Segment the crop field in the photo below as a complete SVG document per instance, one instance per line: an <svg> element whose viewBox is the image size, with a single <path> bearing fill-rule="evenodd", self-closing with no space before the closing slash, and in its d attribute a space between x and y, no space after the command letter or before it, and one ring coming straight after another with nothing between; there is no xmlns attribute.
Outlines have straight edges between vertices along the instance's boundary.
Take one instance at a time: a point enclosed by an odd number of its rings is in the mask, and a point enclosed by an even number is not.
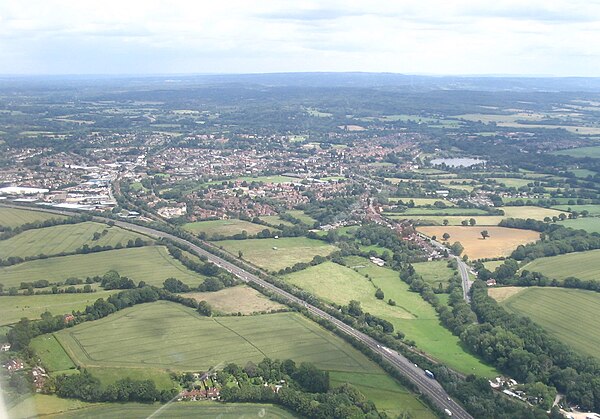
<svg viewBox="0 0 600 419"><path fill-rule="evenodd" d="M551 278L562 279L569 277L575 277L584 280L593 280L600 281L600 250L592 250L590 251L570 253L556 256L540 258L534 260L523 267L522 269L530 271L539 272Z"/></svg>
<svg viewBox="0 0 600 419"><path fill-rule="evenodd" d="M360 301L363 310L383 318L391 322L397 330L405 333L407 339L414 340L418 348L456 369L465 373L471 373L492 377L496 372L475 357L467 353L461 348L459 339L441 325L434 308L426 302L416 293L410 291L407 284L400 280L398 272L372 264L369 260L358 257L349 257L344 260L348 267L328 262L284 276L286 280L326 300L340 304L347 304L352 299ZM374 297L377 286L384 291L385 297L383 301ZM387 305L388 298L396 301L396 306ZM364 275L370 275L371 283Z"/></svg>
<svg viewBox="0 0 600 419"><path fill-rule="evenodd" d="M6 325L18 322L21 318L25 317L29 319L38 319L46 310L54 314L64 314L69 313L74 310L82 310L88 305L92 304L99 298L105 298L118 291L112 290L110 291L100 291L92 293L69 294L16 296L4 296L0 297L0 325ZM97 284L92 286L97 289Z"/></svg>
<svg viewBox="0 0 600 419"><path fill-rule="evenodd" d="M556 223L564 226L575 229L579 229L584 230L590 233L600 233L600 217L584 217L586 218L568 219L563 221L559 221Z"/></svg>
<svg viewBox="0 0 600 419"><path fill-rule="evenodd" d="M600 146L592 146L590 147L584 147L568 149L558 151L551 153L557 155L565 155L577 158L587 158L585 157L594 158L600 158Z"/></svg>
<svg viewBox="0 0 600 419"><path fill-rule="evenodd" d="M0 207L0 225L13 228L24 224L43 221L51 219L64 219L65 217L58 215L36 211L27 211L29 210Z"/></svg>
<svg viewBox="0 0 600 419"><path fill-rule="evenodd" d="M183 294L182 295L189 298L193 298L199 301L206 301L212 306L213 310L228 314L235 313L250 314L265 311L275 310L285 308L285 306L281 304L271 300L254 289L245 285L226 288L216 292L195 292Z"/></svg>
<svg viewBox="0 0 600 419"><path fill-rule="evenodd" d="M417 417L430 418L432 414L403 387L391 379L379 367L350 345L332 333L296 313L283 313L242 317L218 317L208 318L200 316L193 310L177 304L162 301L128 308L101 320L81 324L54 334L77 363L86 367L95 375L101 375L101 382L115 380L125 374L137 379L136 370L143 374L148 370L166 369L199 371L232 362L243 365L249 360L257 362L266 357L277 359L293 359L298 363L305 361L313 363L319 367L331 371L333 385L339 384L334 378L354 376L358 389L367 393L374 392L373 383L382 383L387 391L372 399L377 403L382 402L382 410L392 412L401 409L411 409ZM109 379L103 376L102 370L108 370Z"/></svg>
<svg viewBox="0 0 600 419"><path fill-rule="evenodd" d="M588 211L589 215L594 216L600 216L600 205L589 204L585 205L570 205L559 205L552 208L565 212L576 211L580 213L585 210Z"/></svg>
<svg viewBox="0 0 600 419"><path fill-rule="evenodd" d="M80 365L93 367L158 368L181 370L205 370L223 363L234 362L244 364L248 361L260 361L266 356L273 358L312 362L324 369L353 372L370 372L374 366L366 357L336 336L294 312L241 317L202 317L191 309L174 303L159 301L126 309L103 319L78 325L54 334L72 358Z"/></svg>
<svg viewBox="0 0 600 419"><path fill-rule="evenodd" d="M449 284L449 280L453 277L455 272L447 266L447 261L441 260L437 261L414 263L412 264L416 272L423 277L423 279L435 289L440 286L444 287Z"/></svg>
<svg viewBox="0 0 600 419"><path fill-rule="evenodd" d="M594 292L574 289L530 287L504 300L501 304L509 311L526 316L544 328L550 333L575 350L600 359L600 321L598 317L600 310L600 294Z"/></svg>
<svg viewBox="0 0 600 419"><path fill-rule="evenodd" d="M110 227L104 224L91 222L86 222L70 225L61 225L25 231L9 239L0 241L0 254L4 259L13 256L27 257L42 254L50 256L65 252L72 252L86 244L90 247L97 246L114 246L120 242L124 247L129 240L140 238L144 240L149 240L149 238L114 226ZM101 235L97 240L93 240L94 233ZM107 233L102 235L103 230Z"/></svg>
<svg viewBox="0 0 600 419"><path fill-rule="evenodd" d="M509 254L521 244L533 242L539 239L539 233L534 231L491 226L483 228L479 226L470 227L456 226L425 226L417 228L420 232L430 237L435 235L440 241L444 233L450 234L449 242L453 243L457 241L463 245L464 249L463 254L468 255L471 260L482 258L492 258L511 255ZM489 232L490 237L484 240L480 233L484 229Z"/></svg>
<svg viewBox="0 0 600 419"><path fill-rule="evenodd" d="M222 236L229 237L241 233L245 230L248 235L255 235L268 227L242 220L236 219L229 219L227 220L213 220L188 223L183 226L184 229L195 234L204 233L210 238L216 236Z"/></svg>
<svg viewBox="0 0 600 419"><path fill-rule="evenodd" d="M227 404L208 401L200 403L172 403L165 407L161 404L115 403L87 403L72 399L62 399L56 396L35 394L8 411L9 417L14 418L42 417L47 418L67 418L78 419L87 418L110 419L116 418L129 419L134 419L150 417L154 413L162 408L161 413L155 417L162 418L166 417L187 418L193 418L206 417L228 419L238 419L244 417L261 417L277 419L296 418L293 414L276 406L265 404L249 404L243 403Z"/></svg>
<svg viewBox="0 0 600 419"><path fill-rule="evenodd" d="M165 247L161 246L145 246L147 247L123 249L86 254L81 254L30 261L11 266L0 268L0 275L5 288L17 286L23 281L47 280L51 282L64 280L73 277L84 279L89 276L102 275L111 269L138 282L142 280L151 285L161 286L165 279L174 277L191 286L196 286L203 282L204 277L188 269L180 262L169 255Z"/></svg>
<svg viewBox="0 0 600 419"><path fill-rule="evenodd" d="M230 240L219 242L220 246L237 257L240 250L244 259L258 266L266 269L270 271L278 271L286 267L291 266L299 262L309 262L317 255L326 256L337 250L337 248L320 240L309 239L304 237L285 237L277 239L260 239L238 240Z"/></svg>

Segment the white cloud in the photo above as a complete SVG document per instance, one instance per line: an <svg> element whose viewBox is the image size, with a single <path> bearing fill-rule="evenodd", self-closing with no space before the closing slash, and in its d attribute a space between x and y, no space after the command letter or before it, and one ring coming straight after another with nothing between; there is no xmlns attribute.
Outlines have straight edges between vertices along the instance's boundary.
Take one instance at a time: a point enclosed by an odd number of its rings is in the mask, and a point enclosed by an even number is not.
<svg viewBox="0 0 600 419"><path fill-rule="evenodd" d="M494 73L584 75L600 76L600 27L600 2L579 0L529 1L424 0L416 1L355 0L303 1L284 0L158 1L105 0L101 1L31 0L19 2L0 2L0 73L119 73L323 71L382 71L412 73Z"/></svg>

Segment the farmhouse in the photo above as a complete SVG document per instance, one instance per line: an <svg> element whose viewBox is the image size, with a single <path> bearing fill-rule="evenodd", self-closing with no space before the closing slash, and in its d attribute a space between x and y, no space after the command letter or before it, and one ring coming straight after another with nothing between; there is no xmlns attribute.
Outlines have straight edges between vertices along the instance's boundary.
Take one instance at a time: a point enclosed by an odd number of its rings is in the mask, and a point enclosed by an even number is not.
<svg viewBox="0 0 600 419"><path fill-rule="evenodd" d="M489 287L498 285L497 284L497 283L495 279L488 279L486 282L486 285Z"/></svg>
<svg viewBox="0 0 600 419"><path fill-rule="evenodd" d="M21 370L24 368L24 362L21 360L16 358L11 360L10 360L4 364L4 366L9 372L13 372Z"/></svg>

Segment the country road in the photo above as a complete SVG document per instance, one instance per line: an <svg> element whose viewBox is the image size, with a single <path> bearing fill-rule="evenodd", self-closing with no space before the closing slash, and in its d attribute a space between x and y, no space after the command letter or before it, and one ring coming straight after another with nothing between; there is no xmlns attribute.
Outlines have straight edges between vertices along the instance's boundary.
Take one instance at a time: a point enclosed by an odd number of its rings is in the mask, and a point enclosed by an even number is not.
<svg viewBox="0 0 600 419"><path fill-rule="evenodd" d="M100 217L94 217L95 221L103 222L114 221L116 226L158 238L165 238L189 247L198 254L206 256L208 260L235 275L245 282L252 282L293 302L304 306L309 312L334 324L338 329L364 343L372 350L380 355L417 386L421 393L427 395L438 408L452 412L452 417L464 419L472 417L462 406L449 397L443 388L436 380L428 378L423 370L395 351L385 347L376 340L346 324L322 310L309 304L295 296L256 276L242 268L186 240L170 234L147 227L123 221ZM30 209L70 216L77 214L69 211L25 207ZM2 206L17 208L25 208L20 206L0 204ZM464 263L459 259L459 267Z"/></svg>

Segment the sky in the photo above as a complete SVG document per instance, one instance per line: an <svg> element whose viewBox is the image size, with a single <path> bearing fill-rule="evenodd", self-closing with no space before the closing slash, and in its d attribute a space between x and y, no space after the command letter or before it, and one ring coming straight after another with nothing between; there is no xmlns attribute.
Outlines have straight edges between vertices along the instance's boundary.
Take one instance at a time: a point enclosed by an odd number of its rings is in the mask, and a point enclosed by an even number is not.
<svg viewBox="0 0 600 419"><path fill-rule="evenodd" d="M172 74L303 72L323 71L342 72L350 71L402 73L406 74L600 76L600 0L374 0L352 1L323 0L319 1L287 0L143 0L0 0L0 74Z"/></svg>

